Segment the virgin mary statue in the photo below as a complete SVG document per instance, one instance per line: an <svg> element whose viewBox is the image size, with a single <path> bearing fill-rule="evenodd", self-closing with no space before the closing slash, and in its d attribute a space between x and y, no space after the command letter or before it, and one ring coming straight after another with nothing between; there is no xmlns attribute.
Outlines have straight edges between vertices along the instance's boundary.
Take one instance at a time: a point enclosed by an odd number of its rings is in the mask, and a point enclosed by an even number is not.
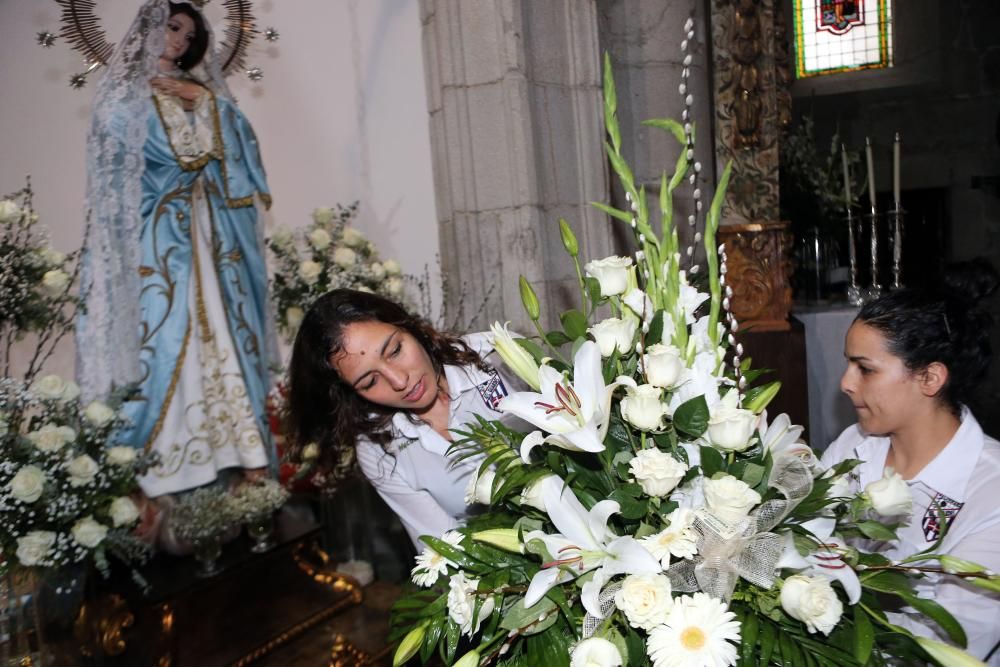
<svg viewBox="0 0 1000 667"><path fill-rule="evenodd" d="M150 0L141 7L128 33L118 44L97 87L87 148L89 228L82 279L86 309L77 326L78 380L87 397L96 397L129 382L138 388L124 407L132 423L119 436L132 447L158 453L157 462L139 482L148 498L179 492L213 482L225 468L261 471L273 463L273 451L264 411L269 357L266 276L258 204L269 205L270 199L255 135L230 94L214 55L211 30L200 12L191 3Z"/></svg>

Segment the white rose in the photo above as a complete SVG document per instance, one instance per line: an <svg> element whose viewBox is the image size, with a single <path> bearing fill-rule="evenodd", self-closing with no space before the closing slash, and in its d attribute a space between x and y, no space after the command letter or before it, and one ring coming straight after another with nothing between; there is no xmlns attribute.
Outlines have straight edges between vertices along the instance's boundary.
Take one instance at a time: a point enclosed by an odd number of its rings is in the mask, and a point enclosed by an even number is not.
<svg viewBox="0 0 1000 667"><path fill-rule="evenodd" d="M136 458L136 452L132 447L117 446L107 449L107 460L110 464L119 466L131 464Z"/></svg>
<svg viewBox="0 0 1000 667"><path fill-rule="evenodd" d="M488 618L494 608L493 596L488 596L484 599L479 612L475 627L472 626L473 614L475 608L476 598L475 592L479 582L477 579L467 579L464 572L460 571L450 578L447 602L449 616L461 629L462 633L472 636L478 631L483 619Z"/></svg>
<svg viewBox="0 0 1000 667"><path fill-rule="evenodd" d="M65 272L60 269L53 269L48 271L43 275L42 284L45 291L52 296L57 296L63 293L70 281L70 276Z"/></svg>
<svg viewBox="0 0 1000 667"><path fill-rule="evenodd" d="M307 235L307 237L310 243L316 250L321 251L327 248L331 242L330 234L324 229L320 228L316 228Z"/></svg>
<svg viewBox="0 0 1000 667"><path fill-rule="evenodd" d="M56 533L48 531L30 531L25 536L18 538L16 554L20 563L27 567L35 566L45 560L56 541Z"/></svg>
<svg viewBox="0 0 1000 667"><path fill-rule="evenodd" d="M289 246L294 240L293 232L286 225L280 225L276 227L274 232L271 237L271 240L274 245L281 247Z"/></svg>
<svg viewBox="0 0 1000 667"><path fill-rule="evenodd" d="M656 497L663 497L669 494L677 485L688 470L688 466L676 459L672 455L654 448L640 450L636 456L629 463L630 470L646 494Z"/></svg>
<svg viewBox="0 0 1000 667"><path fill-rule="evenodd" d="M623 663L622 657L615 645L606 639L599 637L592 637L582 641L572 649L570 667L620 667Z"/></svg>
<svg viewBox="0 0 1000 667"><path fill-rule="evenodd" d="M827 636L835 627L843 614L843 605L827 578L801 575L793 575L785 580L780 593L781 606L789 615L805 624L810 633L821 632Z"/></svg>
<svg viewBox="0 0 1000 667"><path fill-rule="evenodd" d="M346 247L338 247L333 254L333 262L342 268L347 269L353 266L357 263L357 257L356 252Z"/></svg>
<svg viewBox="0 0 1000 667"><path fill-rule="evenodd" d="M39 450L47 453L57 451L69 443L73 442L76 438L76 433L72 428L50 424L46 424L40 428L27 434L27 438Z"/></svg>
<svg viewBox="0 0 1000 667"><path fill-rule="evenodd" d="M74 539L77 543L86 548L93 548L99 545L105 538L108 532L108 528L91 517L87 516L77 521L71 530Z"/></svg>
<svg viewBox="0 0 1000 667"><path fill-rule="evenodd" d="M723 451L743 451L749 447L751 438L755 431L758 418L752 411L740 408L735 404L738 399L737 392L731 390L718 404L711 408L707 432L708 438L714 447Z"/></svg>
<svg viewBox="0 0 1000 667"><path fill-rule="evenodd" d="M319 224L329 224L335 218L335 213L332 208L323 207L314 209L312 216L314 221Z"/></svg>
<svg viewBox="0 0 1000 667"><path fill-rule="evenodd" d="M307 285L314 285L323 271L322 265L317 262L309 260L300 263L298 274Z"/></svg>
<svg viewBox="0 0 1000 667"><path fill-rule="evenodd" d="M0 202L0 222L5 224L17 221L23 213L22 209L18 205L13 199L2 199Z"/></svg>
<svg viewBox="0 0 1000 667"><path fill-rule="evenodd" d="M383 262L383 267L387 275L400 275L402 271L400 264L394 260L390 259Z"/></svg>
<svg viewBox="0 0 1000 667"><path fill-rule="evenodd" d="M654 386L668 389L674 386L681 380L685 366L679 350L676 346L659 343L648 346L643 357L643 367L648 383Z"/></svg>
<svg viewBox="0 0 1000 667"><path fill-rule="evenodd" d="M488 469L480 475L471 475L465 493L465 504L470 505L476 503L490 505L491 491L495 477L495 473L492 469Z"/></svg>
<svg viewBox="0 0 1000 667"><path fill-rule="evenodd" d="M85 408L84 415L87 421L95 426L100 427L104 426L111 422L115 416L115 412L107 405L99 401L93 401Z"/></svg>
<svg viewBox="0 0 1000 667"><path fill-rule="evenodd" d="M387 293L394 297L398 297L402 294L404 287L404 281L399 277L395 276L390 278L386 281L385 288Z"/></svg>
<svg viewBox="0 0 1000 667"><path fill-rule="evenodd" d="M747 516L750 509L761 502L761 496L742 481L731 475L726 475L716 479L704 479L703 490L707 506L713 515L730 523L735 523Z"/></svg>
<svg viewBox="0 0 1000 667"><path fill-rule="evenodd" d="M611 357L616 348L620 354L627 354L632 348L632 343L637 327L637 320L630 318L623 319L617 318L608 318L589 328L588 332L593 336L599 347L602 357Z"/></svg>
<svg viewBox="0 0 1000 667"><path fill-rule="evenodd" d="M65 254L50 247L47 247L42 249L39 253L42 259L50 266L59 267L65 262L66 258Z"/></svg>
<svg viewBox="0 0 1000 667"><path fill-rule="evenodd" d="M123 496L117 498L111 503L109 511L110 517L115 527L133 524L139 517L139 512L137 507L131 499Z"/></svg>
<svg viewBox="0 0 1000 667"><path fill-rule="evenodd" d="M901 475L888 466L882 479L871 483L866 486L864 492L868 498L874 510L883 516L897 516L910 514L912 507L912 498L908 485Z"/></svg>
<svg viewBox="0 0 1000 667"><path fill-rule="evenodd" d="M300 308L296 306L287 307L285 314L288 328L296 331L304 318L304 311Z"/></svg>
<svg viewBox="0 0 1000 667"><path fill-rule="evenodd" d="M98 464L89 455L81 455L71 460L66 467L69 474L69 481L72 486L76 487L83 486L90 483L95 477L99 470Z"/></svg>
<svg viewBox="0 0 1000 667"><path fill-rule="evenodd" d="M621 399L621 409L623 418L640 430L645 431L658 430L662 428L666 405L661 400L661 388L647 384L627 388L627 395Z"/></svg>
<svg viewBox="0 0 1000 667"><path fill-rule="evenodd" d="M342 231L341 241L350 248L360 248L365 245L366 240L363 234L357 230L349 226L345 226Z"/></svg>
<svg viewBox="0 0 1000 667"><path fill-rule="evenodd" d="M30 391L40 398L47 399L53 399L65 402L73 400L79 396L80 391L78 386L71 381L67 381L57 375L52 374L42 377L31 384Z"/></svg>
<svg viewBox="0 0 1000 667"><path fill-rule="evenodd" d="M11 480L8 485L11 495L16 499L26 503L33 503L41 496L46 478L42 469L33 465L26 465L21 467Z"/></svg>
<svg viewBox="0 0 1000 667"><path fill-rule="evenodd" d="M610 256L606 258L589 262L584 267L587 275L596 279L600 282L601 293L604 297L623 294L627 288L630 268L634 261L629 257Z"/></svg>
<svg viewBox="0 0 1000 667"><path fill-rule="evenodd" d="M386 271L383 265L379 262L373 262L369 268L371 272L373 278L377 281L381 281L386 275Z"/></svg>
<svg viewBox="0 0 1000 667"><path fill-rule="evenodd" d="M664 623L673 604L670 580L663 574L628 575L623 582L621 588L615 595L615 605L624 612L631 627L650 630L657 625Z"/></svg>

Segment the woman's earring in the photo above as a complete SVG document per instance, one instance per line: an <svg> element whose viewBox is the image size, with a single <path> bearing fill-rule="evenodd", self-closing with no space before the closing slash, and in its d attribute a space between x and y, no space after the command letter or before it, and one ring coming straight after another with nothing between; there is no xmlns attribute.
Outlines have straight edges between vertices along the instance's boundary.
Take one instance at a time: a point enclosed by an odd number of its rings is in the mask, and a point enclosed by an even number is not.
<svg viewBox="0 0 1000 667"><path fill-rule="evenodd" d="M179 59L175 61L175 64L179 70L180 69L182 68L182 61Z"/></svg>

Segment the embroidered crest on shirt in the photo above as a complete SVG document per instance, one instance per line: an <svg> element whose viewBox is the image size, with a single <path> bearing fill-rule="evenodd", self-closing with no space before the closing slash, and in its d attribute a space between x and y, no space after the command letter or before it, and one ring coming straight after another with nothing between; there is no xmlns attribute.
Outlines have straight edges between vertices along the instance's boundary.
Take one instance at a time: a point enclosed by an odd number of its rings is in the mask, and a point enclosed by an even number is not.
<svg viewBox="0 0 1000 667"><path fill-rule="evenodd" d="M489 379L476 386L482 398L488 407L494 411L499 412L499 405L501 400L509 394L497 372L493 370Z"/></svg>
<svg viewBox="0 0 1000 667"><path fill-rule="evenodd" d="M925 512L922 522L922 526L926 541L931 542L935 541L939 538L941 531L941 519L944 518L944 528L948 528L957 516L964 504L941 494L937 493Z"/></svg>

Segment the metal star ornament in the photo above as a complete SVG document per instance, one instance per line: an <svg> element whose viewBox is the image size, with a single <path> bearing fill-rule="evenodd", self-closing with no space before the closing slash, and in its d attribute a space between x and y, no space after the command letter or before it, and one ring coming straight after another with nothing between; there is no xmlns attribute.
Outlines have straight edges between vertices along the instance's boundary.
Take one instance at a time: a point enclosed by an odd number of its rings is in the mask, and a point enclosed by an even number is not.
<svg viewBox="0 0 1000 667"><path fill-rule="evenodd" d="M84 87L86 83L86 74L75 74L71 76L69 81L70 85L73 89L80 89Z"/></svg>
<svg viewBox="0 0 1000 667"><path fill-rule="evenodd" d="M247 76L251 81L257 82L263 78L263 70L258 67L253 67L245 71Z"/></svg>
<svg viewBox="0 0 1000 667"><path fill-rule="evenodd" d="M39 45L46 48L52 47L56 40L56 35L48 31L42 31L37 34L36 40Z"/></svg>
<svg viewBox="0 0 1000 667"><path fill-rule="evenodd" d="M277 42L280 36L278 31L273 27L269 27L265 29L264 34L266 41L271 42Z"/></svg>

